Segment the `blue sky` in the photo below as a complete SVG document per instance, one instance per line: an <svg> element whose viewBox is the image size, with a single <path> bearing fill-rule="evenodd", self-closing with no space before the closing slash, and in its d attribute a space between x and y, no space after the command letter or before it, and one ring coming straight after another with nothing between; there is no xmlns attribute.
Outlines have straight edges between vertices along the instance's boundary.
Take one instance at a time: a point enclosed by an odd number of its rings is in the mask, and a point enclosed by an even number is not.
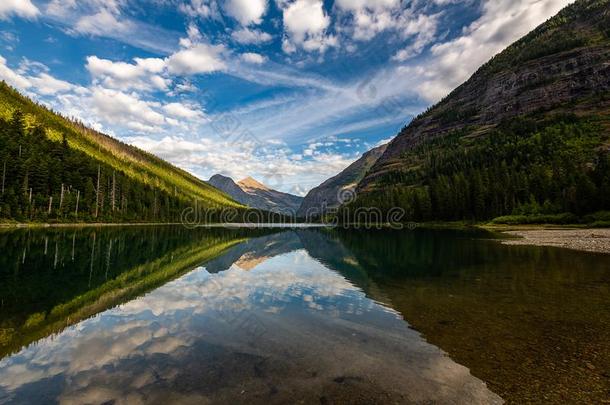
<svg viewBox="0 0 610 405"><path fill-rule="evenodd" d="M0 5L0 77L34 99L120 139L150 151L204 179L218 172L238 179L250 175L271 186L300 195L343 169L369 148L389 140L416 115L465 80L486 60L566 6L570 0L213 0L1 0Z"/></svg>

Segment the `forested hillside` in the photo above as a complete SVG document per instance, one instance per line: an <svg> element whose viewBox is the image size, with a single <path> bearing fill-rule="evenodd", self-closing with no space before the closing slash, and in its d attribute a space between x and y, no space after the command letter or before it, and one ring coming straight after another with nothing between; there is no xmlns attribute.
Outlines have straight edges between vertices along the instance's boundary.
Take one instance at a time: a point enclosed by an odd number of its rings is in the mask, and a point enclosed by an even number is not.
<svg viewBox="0 0 610 405"><path fill-rule="evenodd" d="M152 155L62 117L24 97L3 82L0 85L0 171L1 179L0 218L21 221L33 221L154 222L179 221L181 212L196 201L200 209L218 210L224 207L243 207L224 194L187 173Z"/></svg>
<svg viewBox="0 0 610 405"><path fill-rule="evenodd" d="M481 67L471 78L438 104L417 118L395 138L358 187L358 199L349 208L378 207L385 211L393 207L404 208L410 220L487 220L506 215L537 216L554 222L572 222L589 214L610 209L610 12L610 2L606 0L579 0Z"/></svg>
<svg viewBox="0 0 610 405"><path fill-rule="evenodd" d="M506 215L548 215L548 222L575 222L577 218L595 212L610 209L610 156L607 149L601 146L608 142L608 132L598 120L567 116L540 121L533 118L519 119L504 123L487 136L480 138L468 137L468 130L458 131L441 138L420 144L402 158L404 163L415 169L386 173L378 191L361 196L352 207L380 207L384 212L394 207L405 207L408 218L421 221L439 220L490 219Z"/></svg>

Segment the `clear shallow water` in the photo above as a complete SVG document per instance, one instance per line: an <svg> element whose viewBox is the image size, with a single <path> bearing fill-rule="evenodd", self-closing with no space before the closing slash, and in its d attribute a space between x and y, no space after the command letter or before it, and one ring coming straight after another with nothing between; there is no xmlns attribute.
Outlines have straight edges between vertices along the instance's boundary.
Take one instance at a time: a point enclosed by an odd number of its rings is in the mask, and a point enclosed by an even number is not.
<svg viewBox="0 0 610 405"><path fill-rule="evenodd" d="M175 403L401 403L435 401L442 403L501 403L500 395L510 402L533 399L581 398L585 400L599 398L608 393L607 365L610 269L607 257L554 249L501 246L486 234L439 231L395 232L346 232L310 229L291 231L160 228L146 228L15 231L0 233L1 269L0 402L19 403ZM566 341L563 351L551 346Z"/></svg>

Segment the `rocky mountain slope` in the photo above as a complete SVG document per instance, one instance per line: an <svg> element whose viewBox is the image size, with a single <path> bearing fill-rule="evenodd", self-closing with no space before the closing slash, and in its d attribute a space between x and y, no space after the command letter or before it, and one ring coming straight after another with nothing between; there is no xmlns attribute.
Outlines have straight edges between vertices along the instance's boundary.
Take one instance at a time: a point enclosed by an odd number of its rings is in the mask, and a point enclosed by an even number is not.
<svg viewBox="0 0 610 405"><path fill-rule="evenodd" d="M207 182L230 196L236 201L249 207L271 212L281 213L291 215L295 214L299 208L303 199L302 197L297 196L277 191L270 188L250 177L243 179L236 183L229 177L219 175L215 175Z"/></svg>
<svg viewBox="0 0 610 405"><path fill-rule="evenodd" d="M375 162L382 156L388 145L382 145L367 152L359 159L337 175L329 179L317 187L311 190L305 197L298 211L298 217L314 217L323 214L325 210L336 208L342 204L354 197L355 188Z"/></svg>
<svg viewBox="0 0 610 405"><path fill-rule="evenodd" d="M607 175L610 116L610 2L606 0L579 0L492 59L442 101L414 120L400 132L358 186L358 202L354 206L375 205L387 209L392 205L403 207L412 218L443 219L486 218L522 211L551 213L574 212L581 214L594 210L610 208L604 194L610 193ZM590 200L590 205L577 201L581 190Z"/></svg>

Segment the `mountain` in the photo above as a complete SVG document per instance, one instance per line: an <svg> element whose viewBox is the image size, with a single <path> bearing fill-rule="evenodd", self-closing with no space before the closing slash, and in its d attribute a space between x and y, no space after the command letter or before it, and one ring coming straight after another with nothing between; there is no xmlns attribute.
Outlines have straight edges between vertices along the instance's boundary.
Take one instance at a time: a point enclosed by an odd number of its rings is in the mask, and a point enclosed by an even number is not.
<svg viewBox="0 0 610 405"><path fill-rule="evenodd" d="M200 208L217 210L226 207L245 208L226 195L193 176L153 155L68 119L25 97L1 81L0 86L0 168L2 176L2 190L0 196L0 218L24 221L110 221L114 222L137 221L179 221L183 211L197 201Z"/></svg>
<svg viewBox="0 0 610 405"><path fill-rule="evenodd" d="M216 174L210 178L207 182L209 184L228 195L233 199L247 206L253 206L255 203L255 198L248 194L238 185L229 177L224 176L219 174Z"/></svg>
<svg viewBox="0 0 610 405"><path fill-rule="evenodd" d="M250 270L269 259L281 255L294 251L302 247L299 239L294 232L289 231L287 232L279 232L266 235L261 235L250 238L226 251L227 252L218 258L206 263L206 270L211 273L217 273L222 271L229 270L232 266L236 266L243 270ZM270 232L263 230L259 230L259 232Z"/></svg>
<svg viewBox="0 0 610 405"><path fill-rule="evenodd" d="M400 132L358 185L358 199L350 207L377 207L387 212L394 206L402 207L409 218L419 220L488 219L508 214L539 215L570 213L580 216L600 210L610 209L610 14L610 2L606 0L579 0L492 59L442 101L415 119Z"/></svg>
<svg viewBox="0 0 610 405"><path fill-rule="evenodd" d="M321 215L325 209L337 208L348 199L352 197L352 193L368 171L385 152L387 145L382 145L367 152L359 159L337 175L327 180L319 186L311 190L305 197L298 211L298 216L303 218Z"/></svg>
<svg viewBox="0 0 610 405"><path fill-rule="evenodd" d="M250 177L243 179L236 184L231 178L217 174L211 177L208 183L230 196L236 201L249 207L266 211L291 215L295 214L300 206L303 198L301 197L277 191L270 188Z"/></svg>

